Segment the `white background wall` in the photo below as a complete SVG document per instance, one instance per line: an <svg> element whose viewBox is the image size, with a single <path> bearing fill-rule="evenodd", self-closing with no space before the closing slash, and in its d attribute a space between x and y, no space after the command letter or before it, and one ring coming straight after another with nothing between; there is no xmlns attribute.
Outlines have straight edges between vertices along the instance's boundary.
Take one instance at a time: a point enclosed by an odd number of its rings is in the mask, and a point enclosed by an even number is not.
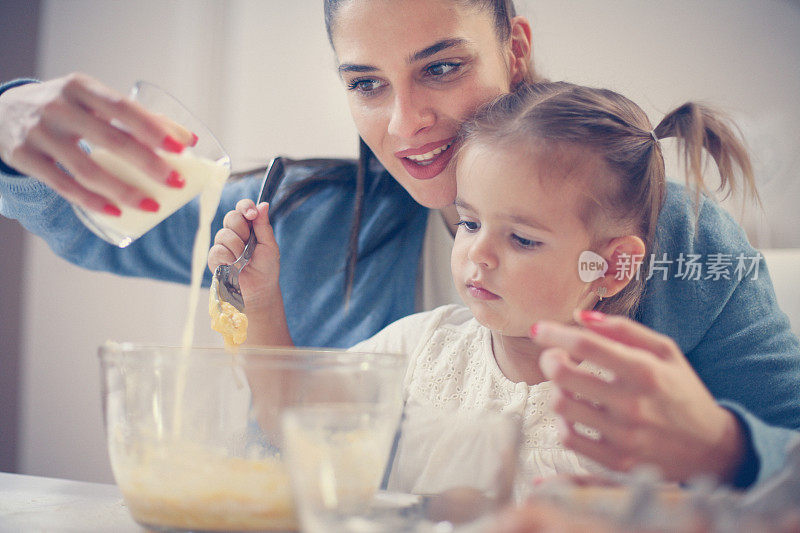
<svg viewBox="0 0 800 533"><path fill-rule="evenodd" d="M324 31L321 4L318 0L139 1L51 0L43 3L38 77L49 78L82 69L124 92L137 78L154 81L173 92L207 121L233 156L235 166L244 167L279 153L292 156L354 155L356 140ZM745 133L757 151L757 167L768 218L751 217L747 222L751 236L763 247L800 246L800 181L795 170L800 162L800 4L786 0L689 0L653 1L531 0L517 3L519 11L532 17L537 65L549 77L612 87L635 99L657 123L666 111L688 99L704 99L723 105L741 119ZM186 288L83 271L54 256L39 239L30 237L25 254L20 431L18 470L24 473L111 482L102 429L96 349L106 339L177 344L185 314ZM198 342L216 342L201 308L198 320Z"/></svg>

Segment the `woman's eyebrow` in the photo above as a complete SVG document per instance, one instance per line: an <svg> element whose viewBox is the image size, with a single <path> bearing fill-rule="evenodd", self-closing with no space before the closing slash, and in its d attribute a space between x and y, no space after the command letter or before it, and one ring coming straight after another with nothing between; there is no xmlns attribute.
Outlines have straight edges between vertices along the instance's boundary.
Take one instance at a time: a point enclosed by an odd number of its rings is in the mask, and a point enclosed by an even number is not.
<svg viewBox="0 0 800 533"><path fill-rule="evenodd" d="M346 72L352 72L361 73L377 71L378 70L376 67L368 65L363 65L347 63L343 63L338 66L337 69L340 74Z"/></svg>
<svg viewBox="0 0 800 533"><path fill-rule="evenodd" d="M468 40L461 38L451 38L449 39L444 39L434 44L416 52L410 55L408 59L408 63L413 63L429 57L443 50L454 47L464 45L469 43Z"/></svg>
<svg viewBox="0 0 800 533"><path fill-rule="evenodd" d="M430 46L410 54L407 60L410 64L430 57L443 50L454 47L469 44L469 40L461 38L449 38L437 42ZM338 73L351 72L362 73L373 72L379 70L377 67L371 65L347 63L342 63L337 67Z"/></svg>

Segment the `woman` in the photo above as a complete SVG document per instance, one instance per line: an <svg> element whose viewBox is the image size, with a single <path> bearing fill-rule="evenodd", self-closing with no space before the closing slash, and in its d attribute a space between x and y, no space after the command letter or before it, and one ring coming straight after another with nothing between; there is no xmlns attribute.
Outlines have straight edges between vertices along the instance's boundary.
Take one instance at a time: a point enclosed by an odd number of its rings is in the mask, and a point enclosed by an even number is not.
<svg viewBox="0 0 800 533"><path fill-rule="evenodd" d="M448 271L429 268L417 273L419 262L435 264L437 255L447 257L450 246L440 244L455 194L455 179L446 164L455 147L450 144L461 122L482 104L535 74L531 64L531 30L526 19L515 16L510 2L433 0L329 0L325 4L329 32L356 125L364 142L358 163L314 160L290 165L274 209L276 239L282 250L281 290L292 335L298 344L350 346L418 307L427 308L447 301ZM589 331L545 327L536 339L555 347L549 360L550 377L569 400L582 391L600 400L620 393L611 389L586 391L564 351L579 358L588 350L603 350L633 371L627 398L631 407L609 422L618 428L616 442L565 440L571 447L613 468L626 469L646 461L674 469L670 436L677 436L693 457L675 457L682 472L691 473L696 460L722 453L729 467L721 477L742 486L775 472L789 431L779 427L800 428L797 379L800 374L800 348L778 308L768 278L757 278L688 281L651 277L637 319L677 341L627 322L602 324ZM189 247L196 223L196 205L192 204L123 251L92 237L55 192L90 209L112 211L117 203L153 208L151 203L96 169L75 142L80 136L127 154L156 179L168 180L172 170L153 157L153 146L179 148L191 139L170 137L157 120L95 81L80 75L44 83L0 87L0 158L4 163L2 212L47 239L57 254L89 268L184 282L188 279ZM657 231L661 252L671 256L717 252L755 256L733 221L711 202L701 202L697 232L693 228L694 206L681 187L671 185ZM255 199L259 183L253 178L229 184L218 212L228 212L240 198ZM567 426L585 416L586 404L565 401L562 416ZM347 244L357 245L359 261L345 270ZM217 248L217 262L230 262L237 251ZM121 133L108 123L112 118L124 122L132 133ZM725 432L708 436L709 415ZM75 175L71 181L55 161ZM349 231L354 218L360 233Z"/></svg>

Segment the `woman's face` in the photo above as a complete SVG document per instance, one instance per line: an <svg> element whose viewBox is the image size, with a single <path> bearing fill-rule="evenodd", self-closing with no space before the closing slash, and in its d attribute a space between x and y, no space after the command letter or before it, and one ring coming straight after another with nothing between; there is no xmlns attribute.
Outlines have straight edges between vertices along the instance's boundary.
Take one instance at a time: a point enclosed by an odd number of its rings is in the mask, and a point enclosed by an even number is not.
<svg viewBox="0 0 800 533"><path fill-rule="evenodd" d="M515 61L511 41L501 44L498 40L491 13L448 0L357 0L343 3L334 16L332 38L341 76L347 90L350 109L360 135L385 167L416 201L429 208L442 208L454 202L456 187L454 171L448 165L455 148L452 143L462 122L473 114L478 107L495 97L510 90L511 83L520 77L521 63L527 65L527 51L523 61Z"/></svg>

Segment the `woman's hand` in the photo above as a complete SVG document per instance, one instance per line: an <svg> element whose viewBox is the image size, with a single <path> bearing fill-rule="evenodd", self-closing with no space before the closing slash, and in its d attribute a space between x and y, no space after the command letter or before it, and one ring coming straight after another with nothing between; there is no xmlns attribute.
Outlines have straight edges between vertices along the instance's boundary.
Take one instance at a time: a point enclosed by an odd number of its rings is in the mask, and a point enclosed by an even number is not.
<svg viewBox="0 0 800 533"><path fill-rule="evenodd" d="M243 199L238 202L235 209L227 213L223 220L223 228L217 232L213 246L209 249L208 266L213 273L220 264L232 264L242 253L250 234L250 222L256 237L256 246L250 260L238 276L249 324L248 344L290 345L291 341L286 324L283 302L279 285L280 254L268 216L268 203L262 203L257 206L251 199Z"/></svg>
<svg viewBox="0 0 800 533"><path fill-rule="evenodd" d="M667 480L686 481L698 474L713 474L721 481L731 481L744 457L745 437L735 416L717 403L672 339L651 330L627 318L594 312L584 312L575 317L586 329L549 322L538 323L530 334L537 343L545 347L540 359L540 369L555 384L552 409L560 416L560 436L564 445L614 470L627 471L641 464L655 464ZM609 371L613 375L606 381L577 365L582 359ZM575 422L594 428L601 434L598 440L575 430Z"/></svg>
<svg viewBox="0 0 800 533"><path fill-rule="evenodd" d="M142 106L83 74L71 74L65 77L41 83L32 83L12 88L0 95L0 159L20 172L40 180L69 201L90 210L119 215L117 204L153 210L153 202L145 202L147 195L122 181L96 164L77 143L82 138L126 158L156 180L174 187L183 187L183 180L166 162L156 155L154 148L160 148L177 153L197 141L192 133L163 117L148 112ZM123 128L111 125L112 119Z"/></svg>

